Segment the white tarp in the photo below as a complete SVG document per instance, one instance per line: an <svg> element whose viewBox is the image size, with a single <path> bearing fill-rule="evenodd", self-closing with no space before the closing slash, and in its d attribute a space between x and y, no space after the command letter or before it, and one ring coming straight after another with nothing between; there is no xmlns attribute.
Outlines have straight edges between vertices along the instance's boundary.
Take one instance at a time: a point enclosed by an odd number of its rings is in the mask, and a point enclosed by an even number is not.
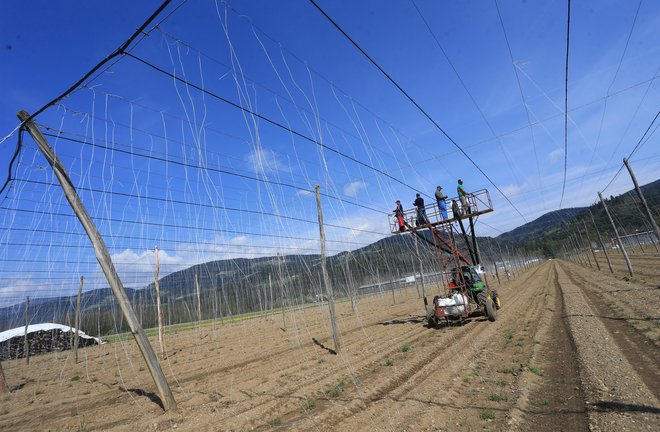
<svg viewBox="0 0 660 432"><path fill-rule="evenodd" d="M64 325L52 323L41 323L28 326L28 333L58 329L62 330L64 332L75 332L75 328ZM15 337L25 335L25 326L20 327L0 332L0 343ZM94 339L99 344L105 343L101 339L90 336L79 330L79 337L86 339Z"/></svg>

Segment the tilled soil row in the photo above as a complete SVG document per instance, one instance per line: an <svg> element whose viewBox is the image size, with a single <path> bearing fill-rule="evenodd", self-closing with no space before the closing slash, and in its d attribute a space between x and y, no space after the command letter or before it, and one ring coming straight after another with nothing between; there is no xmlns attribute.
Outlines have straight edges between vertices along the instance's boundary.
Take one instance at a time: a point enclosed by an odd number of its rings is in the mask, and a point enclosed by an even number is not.
<svg viewBox="0 0 660 432"><path fill-rule="evenodd" d="M495 323L489 323L484 320L476 320L465 326L427 332L430 336L424 346L413 349L414 359L410 359L400 371L396 371L383 382L382 374L373 374L362 379L362 395L345 395L345 403L323 413L316 424L323 424L325 430L359 430L363 429L382 430L424 430L448 423L466 425L479 425L484 422L479 417L479 412L488 408L472 397L465 398L465 387L469 385L461 378L475 371L480 375L495 375L498 368L492 361L493 353L498 351L496 346L500 343L498 332L501 326L515 323L518 313L523 313L531 318L539 312L543 300L535 296L527 296L533 289L529 279L535 279L536 269L511 287L517 294L505 299L505 305L501 311L500 320ZM493 384L484 380L477 383L475 378L475 384L492 390ZM493 427L504 422L503 415L497 421L484 424ZM302 423L295 426L297 430L308 430L309 424Z"/></svg>
<svg viewBox="0 0 660 432"><path fill-rule="evenodd" d="M521 394L512 411L508 426L510 431L554 431L579 432L586 431L588 427L583 391L580 386L576 350L565 316L563 299L555 263L546 263L543 267L548 273L549 279L544 287L546 298L545 309L538 323L538 329L528 369L535 373L523 375L520 382Z"/></svg>
<svg viewBox="0 0 660 432"><path fill-rule="evenodd" d="M624 336L633 330L611 325L612 322L622 323L614 317L604 315L597 308L603 306L592 293L588 293L589 278L582 279L579 275L586 270L559 261L556 265L559 283L562 289L567 317L577 350L587 407L590 429L594 431L604 431L613 430L622 431L657 430L660 426L660 406L657 398L653 391L646 383L655 378L647 376L646 372L652 375L656 373L653 369L646 371L635 368L638 358L658 355L648 351L655 348L653 345L642 343L640 337Z"/></svg>

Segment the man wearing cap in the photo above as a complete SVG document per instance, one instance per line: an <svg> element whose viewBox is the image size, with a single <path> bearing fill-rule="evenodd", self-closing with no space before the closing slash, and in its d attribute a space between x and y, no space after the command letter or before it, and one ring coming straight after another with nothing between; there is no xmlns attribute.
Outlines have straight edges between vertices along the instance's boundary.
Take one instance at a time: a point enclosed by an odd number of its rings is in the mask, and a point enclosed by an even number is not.
<svg viewBox="0 0 660 432"><path fill-rule="evenodd" d="M467 193L464 189L463 185L463 181L460 179L458 179L457 193L462 205L462 211L464 214L468 214L471 212L470 209L467 197Z"/></svg>
<svg viewBox="0 0 660 432"><path fill-rule="evenodd" d="M442 188L441 186L437 186L435 193L435 195L438 207L441 214L442 220L447 220L448 218L447 212L446 203L447 196L442 192Z"/></svg>
<svg viewBox="0 0 660 432"><path fill-rule="evenodd" d="M425 208L424 200L418 192L416 198L413 204L417 209L417 217L416 222L417 226L422 225L429 224L428 219L426 215Z"/></svg>

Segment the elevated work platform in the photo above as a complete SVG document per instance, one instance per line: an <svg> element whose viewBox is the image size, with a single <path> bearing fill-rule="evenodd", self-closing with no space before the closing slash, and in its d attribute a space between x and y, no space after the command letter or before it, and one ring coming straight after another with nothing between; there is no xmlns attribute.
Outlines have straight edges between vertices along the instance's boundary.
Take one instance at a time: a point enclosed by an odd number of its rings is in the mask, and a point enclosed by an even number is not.
<svg viewBox="0 0 660 432"><path fill-rule="evenodd" d="M445 200L447 209L447 218L443 216L434 199L425 206L426 220L427 223L417 224L418 213L416 208L405 210L403 214L404 225L401 230L396 214L392 214L388 217L391 232L395 234L407 232L415 230L438 226L488 213L493 211L492 203L488 189L483 189L467 195L468 208L463 208L460 199L456 197L449 198Z"/></svg>

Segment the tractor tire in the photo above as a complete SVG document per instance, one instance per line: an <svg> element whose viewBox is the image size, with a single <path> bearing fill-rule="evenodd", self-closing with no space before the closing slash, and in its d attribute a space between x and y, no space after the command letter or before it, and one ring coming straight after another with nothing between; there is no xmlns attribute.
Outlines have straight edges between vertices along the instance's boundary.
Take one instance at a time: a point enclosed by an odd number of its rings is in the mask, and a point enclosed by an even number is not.
<svg viewBox="0 0 660 432"><path fill-rule="evenodd" d="M491 297L495 306L496 309L499 310L501 306L501 304L500 299L496 290L491 290Z"/></svg>
<svg viewBox="0 0 660 432"><path fill-rule="evenodd" d="M487 315L488 320L492 322L496 321L497 317L497 310L492 299L489 297L487 297L485 303L486 317Z"/></svg>

